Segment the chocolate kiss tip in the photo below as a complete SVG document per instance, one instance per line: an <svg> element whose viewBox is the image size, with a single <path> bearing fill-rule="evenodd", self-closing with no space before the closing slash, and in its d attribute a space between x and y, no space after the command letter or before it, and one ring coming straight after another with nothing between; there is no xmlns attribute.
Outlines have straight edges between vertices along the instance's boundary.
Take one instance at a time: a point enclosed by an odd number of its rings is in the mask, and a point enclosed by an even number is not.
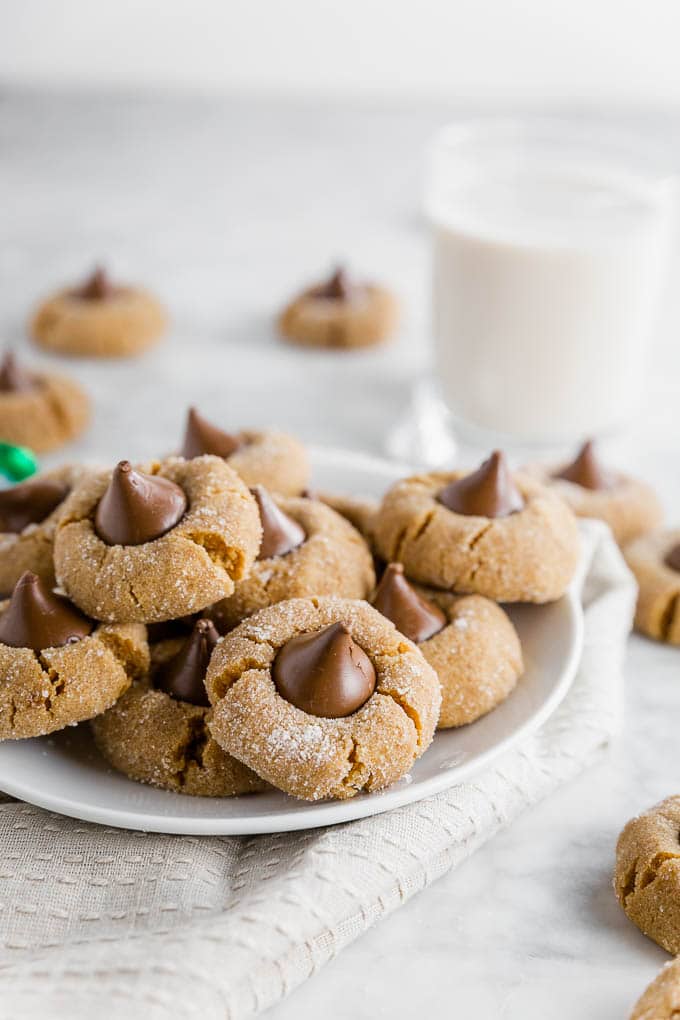
<svg viewBox="0 0 680 1020"><path fill-rule="evenodd" d="M68 492L68 487L64 484L48 478L38 478L0 491L0 533L19 533L30 524L37 524L46 519L49 515L64 499Z"/></svg>
<svg viewBox="0 0 680 1020"><path fill-rule="evenodd" d="M376 686L376 674L370 659L363 650L353 639L347 626L341 622L336 622L316 632L293 637L280 649L272 668L272 678L281 697L305 713L318 717L339 718L353 714L370 698Z"/></svg>
<svg viewBox="0 0 680 1020"><path fill-rule="evenodd" d="M306 533L298 523L279 508L266 488L260 484L250 490L257 501L263 533L258 559L263 560L278 556L283 556L300 546L306 540Z"/></svg>
<svg viewBox="0 0 680 1020"><path fill-rule="evenodd" d="M495 518L506 516L519 511L524 507L524 500L513 479L504 454L500 451L494 451L488 459L475 471L447 485L438 495L437 500L453 512L465 515Z"/></svg>
<svg viewBox="0 0 680 1020"><path fill-rule="evenodd" d="M17 361L13 351L9 350L5 354L0 365L0 392L25 392L35 388L35 382L31 375L24 370Z"/></svg>
<svg viewBox="0 0 680 1020"><path fill-rule="evenodd" d="M677 572L680 572L680 544L675 544L666 555L664 559L664 564L671 569Z"/></svg>
<svg viewBox="0 0 680 1020"><path fill-rule="evenodd" d="M91 633L93 624L66 599L51 592L35 573L27 571L17 581L8 606L0 618L0 643L13 647L29 648L38 651L49 648L62 646L85 637Z"/></svg>
<svg viewBox="0 0 680 1020"><path fill-rule="evenodd" d="M104 300L111 296L113 292L113 288L106 272L103 267L97 265L91 275L81 287L77 291L77 296L85 300Z"/></svg>
<svg viewBox="0 0 680 1020"><path fill-rule="evenodd" d="M420 595L412 586L404 575L403 565L399 563L390 563L386 568L372 600L373 606L394 624L398 631L415 643L424 642L443 629L447 622L447 617L440 608Z"/></svg>
<svg viewBox="0 0 680 1020"><path fill-rule="evenodd" d="M209 701L205 687L205 676L213 649L219 639L219 635L213 623L207 619L199 619L195 624L192 631L178 652L157 674L154 682L156 687L178 700L202 707L209 707Z"/></svg>
<svg viewBox="0 0 680 1020"><path fill-rule="evenodd" d="M158 475L149 475L136 471L128 461L121 461L113 471L110 482L97 507L95 518L95 528L99 537L109 545L138 545L159 538L179 522L188 506L184 492L178 485Z"/></svg>
<svg viewBox="0 0 680 1020"><path fill-rule="evenodd" d="M613 484L613 478L604 468L597 457L593 440L589 439L585 442L572 462L553 475L554 478L563 479L591 490L600 490L610 488Z"/></svg>
<svg viewBox="0 0 680 1020"><path fill-rule="evenodd" d="M188 410L187 421L181 454L187 460L203 455L214 455L227 459L242 446L244 441L241 436L228 433L214 426L199 414L196 408L192 406Z"/></svg>
<svg viewBox="0 0 680 1020"><path fill-rule="evenodd" d="M344 266L340 265L335 270L329 279L317 289L316 296L332 300L346 300L351 297L353 286L351 282L347 271Z"/></svg>

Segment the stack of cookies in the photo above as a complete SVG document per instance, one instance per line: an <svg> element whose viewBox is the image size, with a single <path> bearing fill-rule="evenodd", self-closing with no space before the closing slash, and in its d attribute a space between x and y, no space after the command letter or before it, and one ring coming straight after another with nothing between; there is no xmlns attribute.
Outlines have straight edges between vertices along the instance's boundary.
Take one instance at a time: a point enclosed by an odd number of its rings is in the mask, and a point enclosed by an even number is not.
<svg viewBox="0 0 680 1020"><path fill-rule="evenodd" d="M306 799L345 798L386 787L406 775L431 742L436 728L468 725L498 705L514 688L523 671L521 642L501 602L546 602L562 596L578 564L579 542L575 516L560 495L527 474L512 475L502 454L496 453L475 472L419 475L394 484L380 505L310 494L306 451L294 438L269 431L227 433L191 409L180 454L140 466L123 460L111 470L58 469L0 493L0 583L8 598L0 607L0 652L5 680L0 693L0 740L37 736L91 719L96 743L110 764L133 779L186 794L225 797L272 788Z"/></svg>

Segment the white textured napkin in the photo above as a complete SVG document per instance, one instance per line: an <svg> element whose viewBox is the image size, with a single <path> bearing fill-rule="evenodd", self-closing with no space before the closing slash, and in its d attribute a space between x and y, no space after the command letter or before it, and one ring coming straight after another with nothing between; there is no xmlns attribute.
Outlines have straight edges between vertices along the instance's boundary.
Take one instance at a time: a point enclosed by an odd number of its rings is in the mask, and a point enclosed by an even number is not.
<svg viewBox="0 0 680 1020"><path fill-rule="evenodd" d="M0 803L0 1016L10 1018L165 1020L239 1020L271 1005L311 975L364 930L453 867L526 808L584 769L609 741L619 726L622 695L622 660L634 602L635 586L606 528L590 523L583 531L591 554L584 586L585 646L577 677L562 705L537 734L466 784L428 800L374 818L320 830L249 838L174 837L109 829L80 823L16 802Z"/></svg>

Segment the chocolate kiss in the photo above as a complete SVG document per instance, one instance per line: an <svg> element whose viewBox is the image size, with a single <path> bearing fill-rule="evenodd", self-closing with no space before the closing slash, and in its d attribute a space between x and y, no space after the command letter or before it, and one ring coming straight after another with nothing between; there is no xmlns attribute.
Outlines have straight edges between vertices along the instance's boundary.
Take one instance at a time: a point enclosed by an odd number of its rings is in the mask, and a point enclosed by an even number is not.
<svg viewBox="0 0 680 1020"><path fill-rule="evenodd" d="M677 544L669 551L664 560L665 565L671 569L680 572L680 544Z"/></svg>
<svg viewBox="0 0 680 1020"><path fill-rule="evenodd" d="M109 545L137 545L149 542L163 535L179 522L188 506L184 491L172 481L156 475L149 475L136 471L128 461L121 461L114 470L109 484L97 507L95 518L95 529L100 538Z"/></svg>
<svg viewBox="0 0 680 1020"><path fill-rule="evenodd" d="M200 416L193 406L188 411L187 423L181 455L186 459L190 459L207 454L228 458L245 443L241 436L228 433L217 428Z"/></svg>
<svg viewBox="0 0 680 1020"><path fill-rule="evenodd" d="M589 439L582 447L574 461L552 476L555 478L564 479L590 490L600 490L611 488L614 483L614 479L602 466L596 456L593 441Z"/></svg>
<svg viewBox="0 0 680 1020"><path fill-rule="evenodd" d="M314 296L330 300L347 301L352 297L354 287L344 267L338 267L332 275L330 279L316 289Z"/></svg>
<svg viewBox="0 0 680 1020"><path fill-rule="evenodd" d="M101 301L108 299L112 296L114 289L105 270L101 267L96 267L93 273L81 287L76 290L76 296L84 300Z"/></svg>
<svg viewBox="0 0 680 1020"><path fill-rule="evenodd" d="M92 630L93 624L66 599L51 592L35 574L26 571L16 583L8 606L0 618L0 643L13 647L29 648L38 651L48 648L59 647L86 637Z"/></svg>
<svg viewBox="0 0 680 1020"><path fill-rule="evenodd" d="M63 500L69 491L67 486L60 482L46 478L29 481L0 491L0 533L20 533L27 525L41 523Z"/></svg>
<svg viewBox="0 0 680 1020"><path fill-rule="evenodd" d="M402 564L392 562L386 568L371 603L377 610L394 624L398 631L415 643L421 643L442 630L447 621L446 615L438 606L422 597L411 585L405 577Z"/></svg>
<svg viewBox="0 0 680 1020"><path fill-rule="evenodd" d="M203 707L210 707L204 682L207 669L213 649L219 639L219 635L212 622L206 619L200 619L196 623L191 633L178 653L158 671L154 680L155 687L163 691L175 699Z"/></svg>
<svg viewBox="0 0 680 1020"><path fill-rule="evenodd" d="M0 392L25 392L34 389L36 385L35 379L18 364L12 351L8 351L0 364Z"/></svg>
<svg viewBox="0 0 680 1020"><path fill-rule="evenodd" d="M257 485L251 491L257 501L263 533L258 559L262 560L285 555L302 544L306 538L306 534L301 526L278 507L267 490L261 485Z"/></svg>
<svg viewBox="0 0 680 1020"><path fill-rule="evenodd" d="M505 456L501 451L495 451L476 471L458 480L452 482L438 493L438 501L454 512L459 514L492 518L504 517L519 511L524 507L524 501L512 478Z"/></svg>
<svg viewBox="0 0 680 1020"><path fill-rule="evenodd" d="M280 696L304 712L318 717L338 718L350 715L359 709L375 691L376 677L374 667L366 654L354 640L345 624L337 622L311 634L303 634L292 638L280 650L273 664L272 676Z"/></svg>

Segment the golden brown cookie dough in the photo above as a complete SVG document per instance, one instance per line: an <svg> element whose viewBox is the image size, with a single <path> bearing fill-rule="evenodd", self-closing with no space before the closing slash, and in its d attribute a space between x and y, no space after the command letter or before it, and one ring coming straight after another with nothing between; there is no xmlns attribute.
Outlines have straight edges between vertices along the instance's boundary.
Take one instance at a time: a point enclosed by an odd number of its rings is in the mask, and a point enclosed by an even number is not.
<svg viewBox="0 0 680 1020"><path fill-rule="evenodd" d="M0 674L4 678L0 690L0 740L28 738L47 734L91 718L110 708L128 688L132 680L148 669L148 651L145 628L139 624L125 625L89 625L85 629L91 632L58 646L35 650L31 647L18 647L0 642ZM15 611L18 590L22 584L31 587L31 575L26 574L17 586L11 600L0 604L0 628L13 606ZM45 596L46 589L38 591L38 598ZM57 600L64 606L66 600Z"/></svg>
<svg viewBox="0 0 680 1020"><path fill-rule="evenodd" d="M101 357L123 357L141 353L158 342L167 325L167 316L162 306L154 296L141 288L112 285L101 270L97 270L82 287L63 289L47 298L37 309L31 323L31 332L36 342L44 348L59 353Z"/></svg>
<svg viewBox="0 0 680 1020"><path fill-rule="evenodd" d="M624 548L624 556L638 583L639 589L634 623L636 630L654 639L680 646L680 569L674 569L666 563L666 559L674 548L680 543L680 529L654 531L635 540Z"/></svg>
<svg viewBox="0 0 680 1020"><path fill-rule="evenodd" d="M284 495L300 495L308 484L310 468L306 449L297 439L287 434L271 430L242 430L235 433L228 433L218 428L201 416L193 407L189 411L181 455L187 459L206 454L210 454L223 457L249 488L262 484L272 491Z"/></svg>
<svg viewBox="0 0 680 1020"><path fill-rule="evenodd" d="M248 577L237 583L234 593L211 608L208 614L215 622L220 632L224 633L258 610L286 599L329 594L355 599L366 598L373 589L375 578L370 551L361 536L344 518L322 503L305 498L276 496L275 503L286 515L301 526L306 537L302 543L285 554L259 559L255 562Z"/></svg>
<svg viewBox="0 0 680 1020"><path fill-rule="evenodd" d="M208 727L210 711L202 706L174 698L154 685L154 675L161 666L177 654L186 638L174 638L151 644L151 667L132 686L115 705L91 723L98 749L112 766L132 779L193 796L229 797L265 789L266 785L253 772L222 750L210 734Z"/></svg>
<svg viewBox="0 0 680 1020"><path fill-rule="evenodd" d="M210 730L218 743L264 779L293 796L309 800L354 797L358 792L382 789L404 776L430 743L437 723L441 697L438 678L415 646L400 635L389 621L365 602L323 597L288 600L263 610L243 622L215 647L205 683L214 712ZM296 707L280 694L271 675L281 650L295 636L314 633L340 621L373 666L377 686L366 702L351 714L336 719L313 715Z"/></svg>
<svg viewBox="0 0 680 1020"><path fill-rule="evenodd" d="M617 841L614 885L618 900L629 918L641 931L671 953L680 954L680 795L668 798L627 823Z"/></svg>
<svg viewBox="0 0 680 1020"><path fill-rule="evenodd" d="M36 481L54 483L55 489L63 487L63 499L40 521L28 524L17 532L3 531L0 522L0 595L8 595L21 575L27 570L34 572L52 588L55 583L53 552L54 535L63 506L63 501L84 473L84 469L77 465L66 465L32 477L26 482L14 487L14 492L35 486ZM2 503L2 494L0 494L0 507Z"/></svg>
<svg viewBox="0 0 680 1020"><path fill-rule="evenodd" d="M666 964L647 988L636 1004L629 1020L677 1020L680 1015L680 958Z"/></svg>
<svg viewBox="0 0 680 1020"><path fill-rule="evenodd" d="M544 603L559 598L565 591L576 569L580 546L577 524L572 511L556 493L527 475L514 474L514 483L523 502L522 508L503 516L491 517L453 512L437 499L445 487L467 476L466 472L431 472L409 478L395 484L384 497L375 526L378 551L386 561L402 562L409 578L435 588L485 595L495 601Z"/></svg>
<svg viewBox="0 0 680 1020"><path fill-rule="evenodd" d="M97 508L112 479L112 471L94 472L85 478L68 497L56 531L54 551L55 569L60 585L80 608L96 619L123 622L160 622L196 612L232 593L236 582L248 575L260 545L261 531L256 502L235 472L221 458L206 456L188 462L176 457L147 465L142 471L173 482L185 492L188 506L179 523L155 540L136 545L109 545L98 536L95 519Z"/></svg>
<svg viewBox="0 0 680 1020"><path fill-rule="evenodd" d="M425 597L441 607L449 622L442 630L418 646L439 677L442 688L442 705L438 725L439 729L462 726L472 722L494 709L511 694L524 670L521 646L516 630L504 610L493 601L478 595L458 597L451 594L421 587L419 591Z"/></svg>
<svg viewBox="0 0 680 1020"><path fill-rule="evenodd" d="M325 492L312 492L310 497L326 504L351 523L356 530L361 534L373 550L375 544L374 533L375 522L380 505L380 501L366 497L355 497Z"/></svg>
<svg viewBox="0 0 680 1020"><path fill-rule="evenodd" d="M278 320L279 331L285 339L304 346L332 348L356 348L376 345L384 340L394 331L398 318L398 302L390 290L375 284L354 282L349 280L344 270L338 270L327 282L310 287L297 296L282 312Z"/></svg>
<svg viewBox="0 0 680 1020"><path fill-rule="evenodd" d="M90 401L82 389L73 379L50 372L26 372L16 364L13 355L8 353L0 366L0 441L29 448L36 452L41 453L57 448L71 441L85 429L90 420Z"/></svg>
<svg viewBox="0 0 680 1020"><path fill-rule="evenodd" d="M586 443L579 452L576 460L569 465L555 465L549 468L534 466L527 470L561 495L578 517L599 519L608 524L617 542L622 546L657 527L662 521L663 513L658 497L649 484L624 474L604 468L596 461L592 443ZM568 477L560 477L561 473L566 473Z"/></svg>

